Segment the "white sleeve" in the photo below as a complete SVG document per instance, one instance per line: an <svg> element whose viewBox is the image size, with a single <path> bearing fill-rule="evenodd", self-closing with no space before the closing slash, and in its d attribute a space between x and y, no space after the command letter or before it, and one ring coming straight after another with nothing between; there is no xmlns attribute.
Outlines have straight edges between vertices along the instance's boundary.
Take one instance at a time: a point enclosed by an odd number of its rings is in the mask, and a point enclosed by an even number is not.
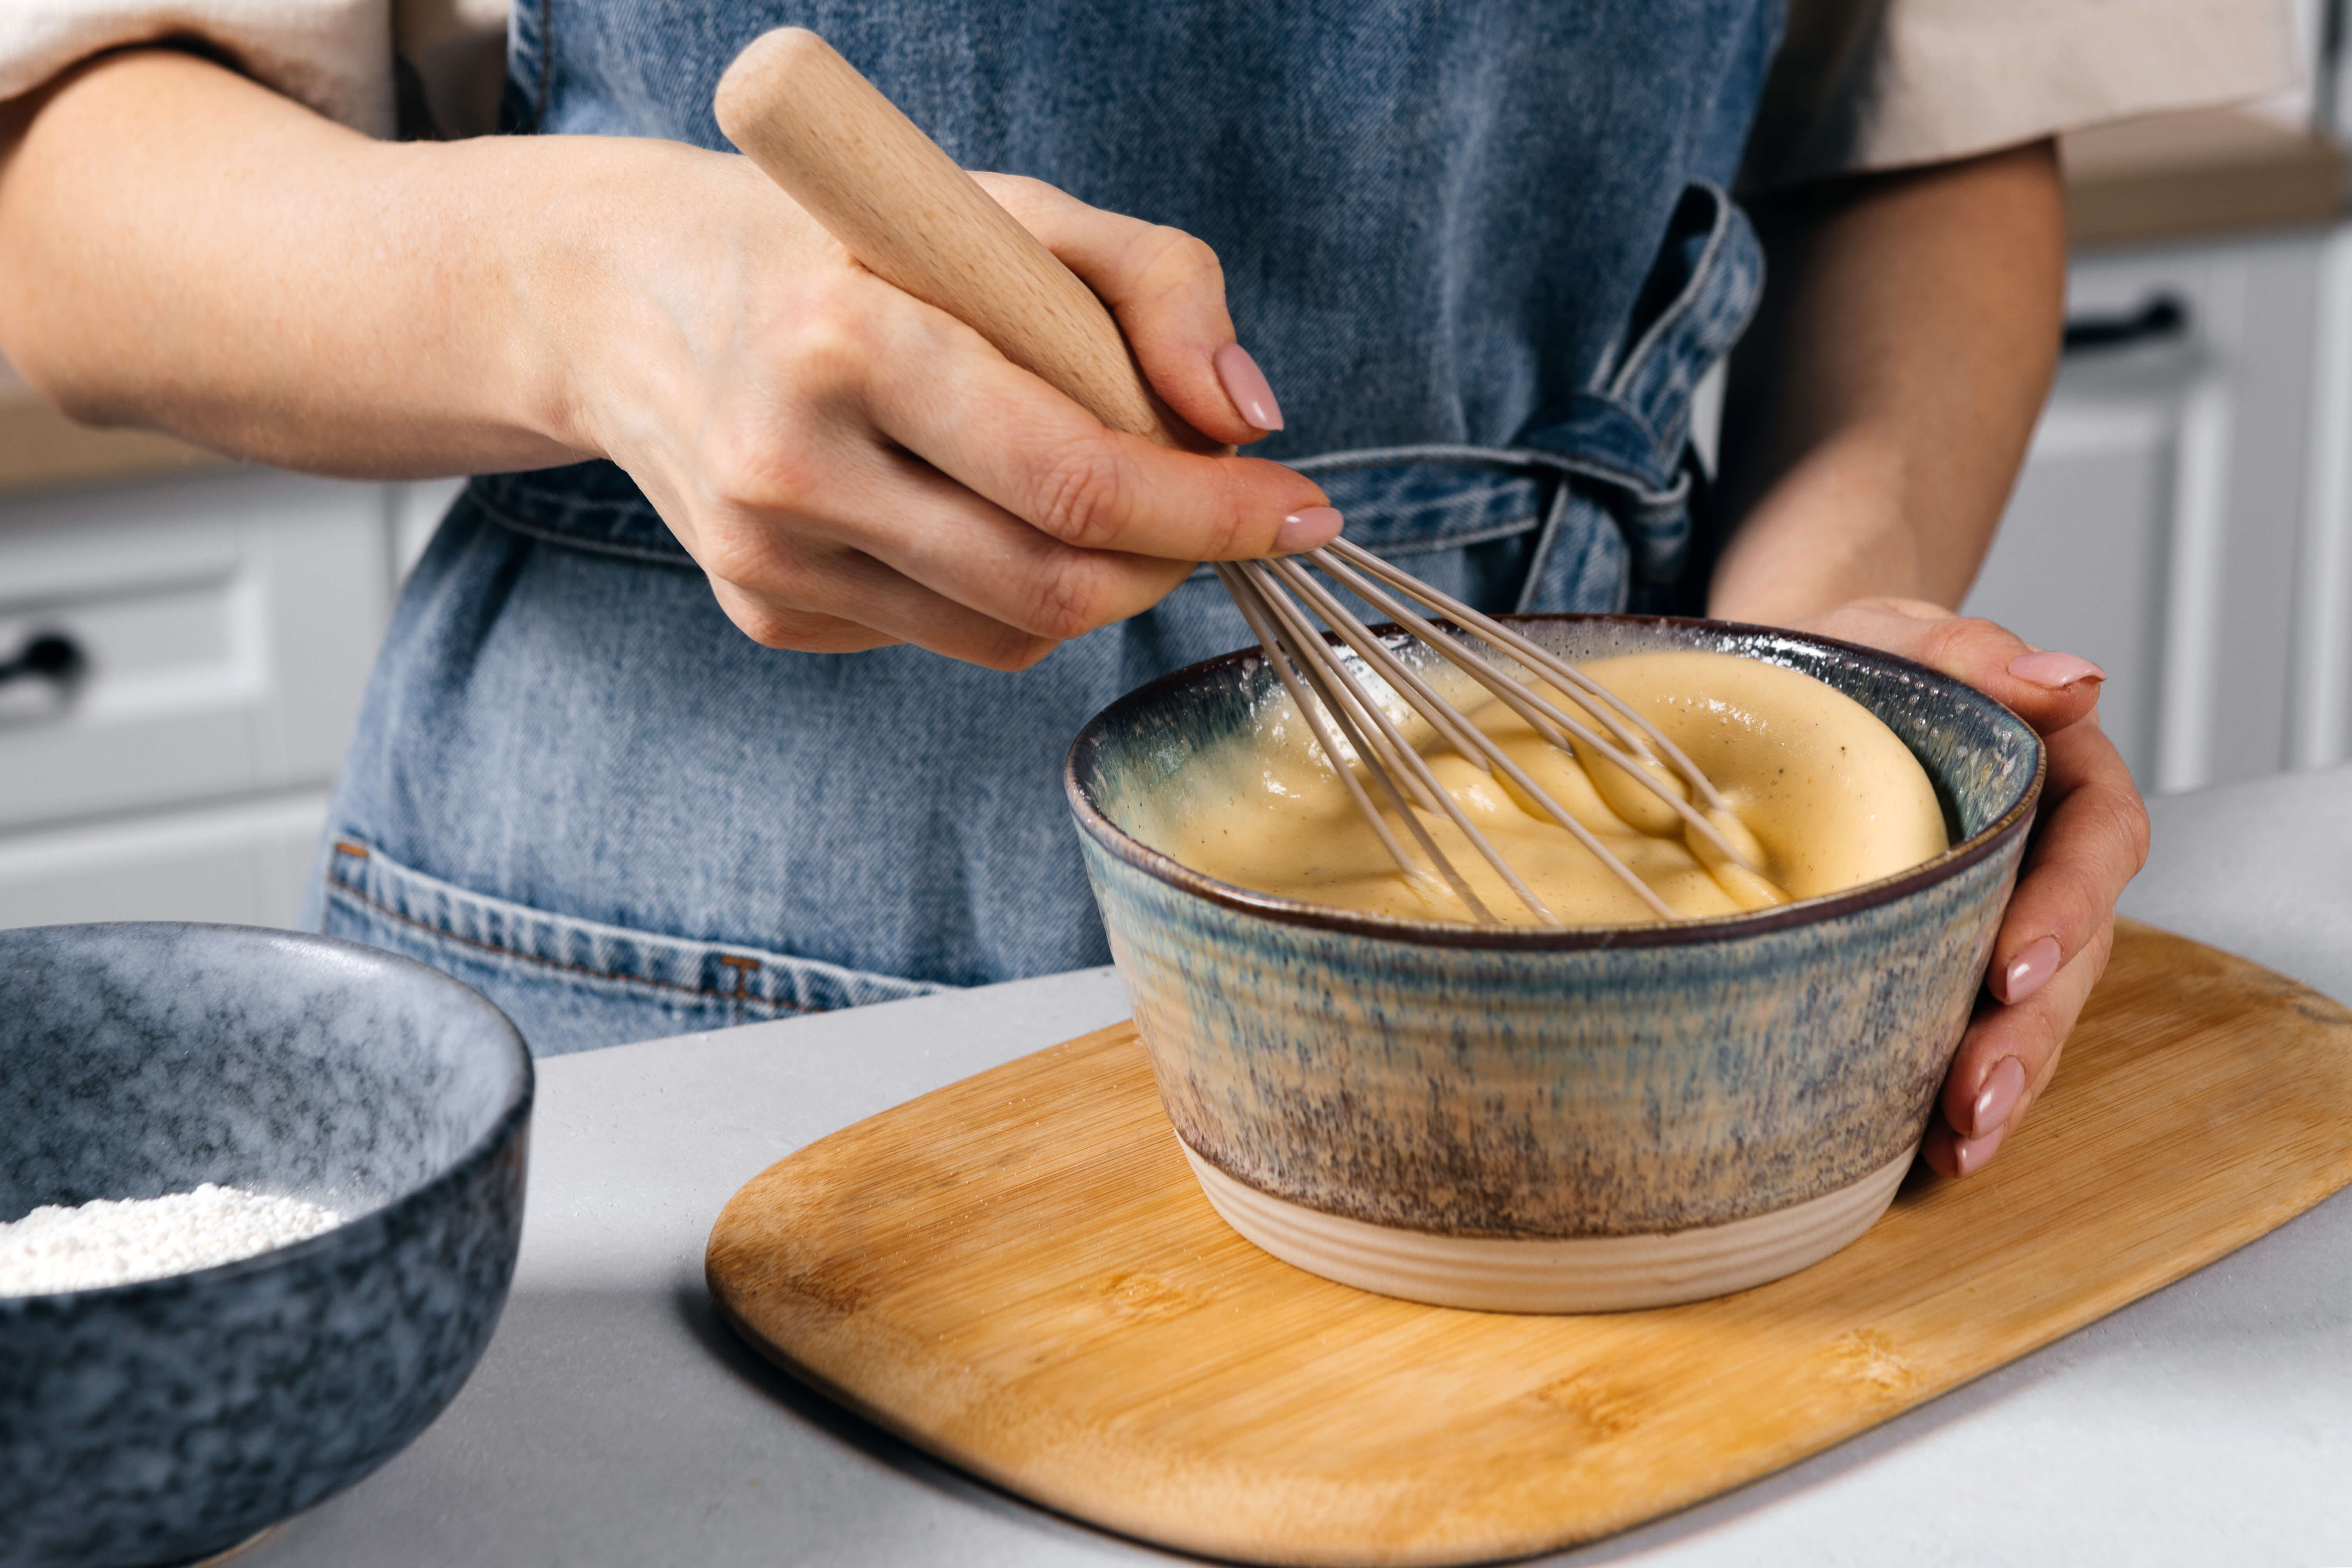
<svg viewBox="0 0 2352 1568"><path fill-rule="evenodd" d="M1744 185L1769 189L1843 173L1897 168L1956 159L2105 122L2249 100L2290 83L2295 71L2283 0L1796 0L1751 140Z"/></svg>
<svg viewBox="0 0 2352 1568"><path fill-rule="evenodd" d="M425 102L443 134L488 131L501 63L508 0L0 0L0 101L28 91L92 54L123 46L174 39L193 40L218 51L258 81L343 124L377 137L392 136L399 127L394 47L419 79Z"/></svg>

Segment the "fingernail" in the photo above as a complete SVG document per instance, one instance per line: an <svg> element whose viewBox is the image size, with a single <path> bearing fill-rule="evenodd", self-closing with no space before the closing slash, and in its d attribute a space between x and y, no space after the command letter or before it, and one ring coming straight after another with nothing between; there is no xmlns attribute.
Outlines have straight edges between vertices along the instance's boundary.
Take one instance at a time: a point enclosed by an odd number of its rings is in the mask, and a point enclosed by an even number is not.
<svg viewBox="0 0 2352 1568"><path fill-rule="evenodd" d="M1307 508L1283 518L1274 545L1274 552L1278 554L1290 554L1316 549L1328 543L1339 534L1344 520L1339 510L1327 506Z"/></svg>
<svg viewBox="0 0 2352 1568"><path fill-rule="evenodd" d="M2025 1087L2026 1076L2021 1063L2014 1057L2003 1058L1986 1077L1982 1089L1972 1105L1971 1135L1980 1138L2002 1131Z"/></svg>
<svg viewBox="0 0 2352 1568"><path fill-rule="evenodd" d="M2043 985L2057 970L2061 949L2054 938L2045 936L2030 944L2012 959L2001 973L2000 999L2007 1004L2013 1005L2022 1002Z"/></svg>
<svg viewBox="0 0 2352 1568"><path fill-rule="evenodd" d="M1252 356L1236 342L1228 343L1215 351L1212 360L1222 384L1239 414L1254 426L1270 432L1284 429L1283 416L1268 382Z"/></svg>
<svg viewBox="0 0 2352 1568"><path fill-rule="evenodd" d="M2105 671L2089 660L2069 653L2054 651L2037 651L2020 656L2010 663L2007 669L2013 677L2053 689L2060 689L2084 679L2105 680Z"/></svg>
<svg viewBox="0 0 2352 1568"><path fill-rule="evenodd" d="M2007 1131L2004 1127L1981 1137L1958 1140L1953 1144L1954 1164L1958 1175L1964 1178L1983 1168L2000 1146Z"/></svg>

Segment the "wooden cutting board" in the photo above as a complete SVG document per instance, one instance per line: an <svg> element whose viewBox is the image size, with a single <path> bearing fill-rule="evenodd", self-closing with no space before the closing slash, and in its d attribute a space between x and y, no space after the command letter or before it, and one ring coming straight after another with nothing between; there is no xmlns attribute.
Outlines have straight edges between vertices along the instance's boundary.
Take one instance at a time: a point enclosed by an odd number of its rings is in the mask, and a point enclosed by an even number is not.
<svg viewBox="0 0 2352 1568"><path fill-rule="evenodd" d="M1913 1173L1886 1218L1850 1249L1790 1279L1716 1301L1622 1314L1544 1319L1408 1305L1328 1283L1277 1262L1231 1233L1199 1194L1158 1102L1143 1051L1125 1025L1065 1044L937 1091L810 1145L749 1183L719 1215L707 1254L709 1288L736 1329L785 1369L937 1456L1054 1509L1135 1537L1216 1556L1271 1563L1455 1563L1530 1553L1614 1531L1786 1466L2063 1335L2247 1243L2352 1181L2352 1012L2254 964L2149 928L2127 925L2053 1088L1991 1168L1964 1184Z"/></svg>

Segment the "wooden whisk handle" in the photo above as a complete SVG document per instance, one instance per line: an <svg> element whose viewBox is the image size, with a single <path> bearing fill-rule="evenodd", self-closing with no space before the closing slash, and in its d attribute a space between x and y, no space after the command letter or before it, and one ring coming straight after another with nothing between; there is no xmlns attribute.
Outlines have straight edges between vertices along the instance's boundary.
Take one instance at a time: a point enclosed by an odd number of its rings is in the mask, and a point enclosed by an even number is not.
<svg viewBox="0 0 2352 1568"><path fill-rule="evenodd" d="M1218 450L1154 397L1110 312L1088 288L823 38L803 28L773 29L751 43L729 68L716 91L715 114L725 134L869 269L891 284L972 326L1009 359L1061 390L1110 426L1186 450Z"/></svg>

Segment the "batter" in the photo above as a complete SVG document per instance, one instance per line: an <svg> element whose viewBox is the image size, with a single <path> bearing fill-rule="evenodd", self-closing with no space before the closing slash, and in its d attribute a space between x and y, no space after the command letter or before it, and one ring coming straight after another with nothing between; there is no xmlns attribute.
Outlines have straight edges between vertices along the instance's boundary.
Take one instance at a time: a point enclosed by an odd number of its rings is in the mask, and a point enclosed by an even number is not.
<svg viewBox="0 0 2352 1568"><path fill-rule="evenodd" d="M1727 799L1731 815L1709 814L1761 877L1734 864L1664 803L1597 752L1564 752L1481 689L1447 692L1560 806L1591 830L1683 918L1717 917L1841 890L1905 870L1948 847L1944 816L1927 773L1894 732L1859 703L1811 676L1759 659L1674 649L1592 660L1580 667L1671 737ZM1440 879L1405 877L1364 820L1296 710L1286 700L1270 709L1256 735L1212 764L1212 774L1158 845L1180 862L1235 885L1302 900L1409 919L1473 921L1473 912ZM1654 924L1657 918L1641 898L1520 790L1439 740L1409 713L1402 726L1468 817L1563 924ZM1443 813L1414 806L1414 816L1489 910L1510 923L1543 924ZM1408 850L1427 862L1377 785L1357 764L1357 773ZM1548 685L1539 693L1574 716L1586 711Z"/></svg>

